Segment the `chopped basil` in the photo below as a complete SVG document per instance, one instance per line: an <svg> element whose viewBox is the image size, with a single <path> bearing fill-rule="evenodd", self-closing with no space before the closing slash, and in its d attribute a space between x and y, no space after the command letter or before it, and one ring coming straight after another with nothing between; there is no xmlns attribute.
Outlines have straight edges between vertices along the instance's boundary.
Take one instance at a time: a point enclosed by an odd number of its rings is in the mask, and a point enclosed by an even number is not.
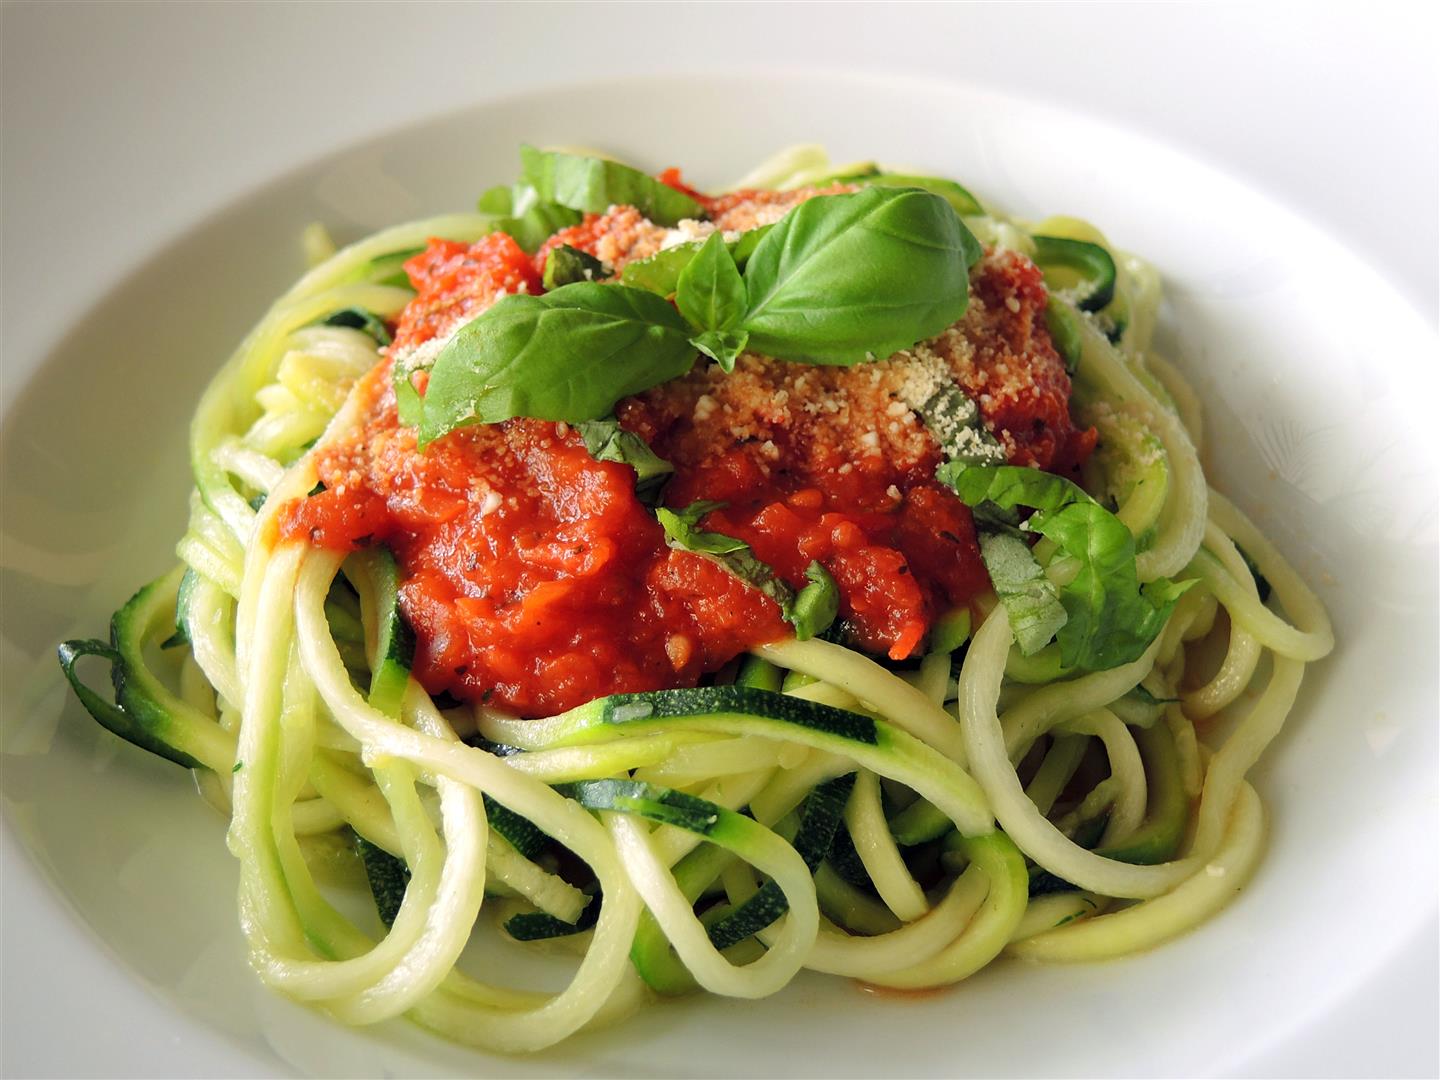
<svg viewBox="0 0 1440 1080"><path fill-rule="evenodd" d="M549 292L569 284L602 280L610 277L612 272L602 261L590 254L568 245L560 245L548 252L542 281L544 289Z"/></svg>
<svg viewBox="0 0 1440 1080"><path fill-rule="evenodd" d="M981 554L996 593L1005 607L1017 642L1025 656L1033 655L1051 641L1068 621L1056 586L1048 579L1024 538L1008 532L982 532L979 538Z"/></svg>
<svg viewBox="0 0 1440 1080"><path fill-rule="evenodd" d="M1160 579L1140 585L1136 571L1134 538L1122 522L1076 485L1063 478L1035 469L1012 466L971 466L956 461L941 466L936 475L972 507L1013 511L1026 506L1034 511L1021 529L1047 537L1073 565L1074 573L1067 583L1057 586L1047 578L1041 583L1028 568L1004 570L1014 600L1000 593L1019 635L1022 625L1028 633L1021 650L1029 654L1045 644L1038 636L1046 624L1047 591L1053 589L1066 618L1055 632L1063 667L1099 671L1137 660L1161 630L1179 597L1193 584ZM981 549L990 570L990 550L999 551L1000 537L1017 538L1003 526L982 525ZM1007 541L1008 557L1019 563L1019 552ZM996 516L977 517L977 521L996 521Z"/></svg>
<svg viewBox="0 0 1440 1080"><path fill-rule="evenodd" d="M723 508L724 503L702 500L681 509L657 508L657 517L671 542L682 549L712 557L741 579L764 593L780 606L782 617L794 626L797 639L806 640L827 630L838 614L839 590L831 575L817 562L812 561L806 571L807 584L798 594L765 563L757 558L746 542L724 534L699 529L699 521L712 511Z"/></svg>
<svg viewBox="0 0 1440 1080"><path fill-rule="evenodd" d="M838 615L840 595L836 582L818 561L812 561L806 571L807 585L799 591L785 616L794 626L797 639L803 641L822 633L828 629Z"/></svg>
<svg viewBox="0 0 1440 1080"><path fill-rule="evenodd" d="M660 490L673 472L673 466L655 454L639 436L620 427L617 421L611 418L602 420L580 422L577 429L587 449L596 460L617 462L631 466L636 472L635 493L642 503L653 505L657 501Z"/></svg>

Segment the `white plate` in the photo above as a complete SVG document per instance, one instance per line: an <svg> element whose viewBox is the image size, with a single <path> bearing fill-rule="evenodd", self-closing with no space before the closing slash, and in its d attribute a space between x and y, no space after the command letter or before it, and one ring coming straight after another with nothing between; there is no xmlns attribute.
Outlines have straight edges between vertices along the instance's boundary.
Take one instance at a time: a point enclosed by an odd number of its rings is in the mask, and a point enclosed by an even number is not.
<svg viewBox="0 0 1440 1080"><path fill-rule="evenodd" d="M1307 1050L1361 994L1376 987L1418 1024L1433 1018L1434 967L1402 962L1406 951L1434 948L1436 468L1429 417L1437 396L1433 333L1384 281L1284 208L1177 151L1074 115L978 90L905 80L828 77L754 77L631 80L524 95L405 127L289 173L193 228L132 270L64 339L11 402L0 437L5 585L0 631L3 664L7 1072L446 1074L1160 1074L1306 1070ZM912 1002L863 996L842 980L805 979L766 1004L700 999L651 1010L640 1021L527 1061L491 1059L442 1044L399 1022L355 1033L267 993L246 970L234 912L235 866L223 847L223 825L197 801L184 775L101 732L64 693L49 655L60 638L95 633L136 583L165 567L184 518L184 428L195 397L229 347L295 273L298 228L318 218L348 236L408 217L469 205L480 188L511 178L519 140L588 142L657 166L680 162L701 186L718 183L797 136L827 143L838 159L877 155L953 174L1017 213L1080 212L1155 260L1170 284L1169 333L1209 407L1211 476L1260 520L1330 605L1340 642L1335 656L1311 669L1291 723L1257 774L1272 815L1272 849L1253 885L1221 916L1185 939L1126 962L1059 969L1000 964L951 994ZM1412 1034L1402 1048L1356 1045L1358 1071L1433 1071L1433 1042ZM53 907L60 898L94 936L83 935Z"/></svg>

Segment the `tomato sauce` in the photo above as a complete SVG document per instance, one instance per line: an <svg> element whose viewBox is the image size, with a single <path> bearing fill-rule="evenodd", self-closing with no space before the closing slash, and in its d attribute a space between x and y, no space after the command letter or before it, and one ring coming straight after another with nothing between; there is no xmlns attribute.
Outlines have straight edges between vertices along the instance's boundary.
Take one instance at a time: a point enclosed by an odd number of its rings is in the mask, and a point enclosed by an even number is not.
<svg viewBox="0 0 1440 1080"><path fill-rule="evenodd" d="M491 702L523 716L546 716L610 693L690 685L750 647L790 633L775 603L705 557L671 549L652 513L635 498L630 467L592 459L568 425L525 419L456 430L419 452L414 431L398 424L389 357L359 384L364 423L317 457L323 490L281 508L280 533L338 551L381 542L393 550L402 573L400 604L417 633L416 675L429 692ZM744 540L786 581L801 588L811 561L823 564L839 585L843 628L863 648L898 659L915 656L935 619L989 589L969 509L932 478L940 456L922 423L897 400L884 362L837 370L746 358L729 377L709 365L616 407L619 419L676 467L665 501L676 508L702 498L725 503L701 524ZM1070 471L1084 460L1095 434L1074 429L1068 413L1069 381L1043 327L1044 288L1037 270L1020 257L996 257L975 272L957 376L1017 463ZM437 239L405 265L418 294L397 320L392 358L443 335L509 293L540 293L544 255L559 242L603 253L614 262L658 245L660 232L629 208L615 208L558 234L533 257L498 232L470 245ZM748 202L727 195L726 213L743 216L767 208L768 192ZM692 194L673 170L661 180Z"/></svg>
<svg viewBox="0 0 1440 1080"><path fill-rule="evenodd" d="M540 272L531 257L508 234L496 232L471 245L443 239L432 239L426 249L403 264L417 295L402 312L394 335L398 344L418 345L483 312L501 295L521 293L542 293Z"/></svg>
<svg viewBox="0 0 1440 1080"><path fill-rule="evenodd" d="M783 637L787 630L774 603L707 558L668 548L661 527L633 494L634 473L627 465L593 460L576 434L564 425L532 420L461 429L418 453L413 430L398 426L388 363L377 367L360 386L367 407L364 431L327 449L317 462L325 490L282 509L281 533L342 551L378 541L393 550L404 577L399 600L418 637L414 673L428 691L486 700L526 716L551 715L605 694L690 684L755 643Z"/></svg>

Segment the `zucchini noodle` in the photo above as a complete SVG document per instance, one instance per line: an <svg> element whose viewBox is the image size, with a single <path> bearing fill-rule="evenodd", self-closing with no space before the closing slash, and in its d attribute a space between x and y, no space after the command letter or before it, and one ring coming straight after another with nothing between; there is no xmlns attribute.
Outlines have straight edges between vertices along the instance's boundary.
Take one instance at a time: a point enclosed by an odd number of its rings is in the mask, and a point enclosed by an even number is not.
<svg viewBox="0 0 1440 1080"><path fill-rule="evenodd" d="M384 359L387 342L336 314L358 311L392 324L412 298L400 265L435 236L470 244L497 228L491 215L450 215L398 226L337 251L321 227L305 234L314 265L266 314L203 394L190 431L194 488L177 566L116 612L110 642L65 642L60 660L91 714L124 737L193 770L206 800L229 817L228 846L240 864L239 911L252 966L267 985L351 1025L405 1016L442 1036L502 1053L536 1052L586 1028L618 1022L649 1000L698 989L743 999L770 996L806 969L902 990L952 985L1005 956L1038 962L1110 959L1146 949L1204 922L1250 879L1264 849L1266 811L1247 775L1287 720L1308 665L1335 646L1325 608L1267 538L1207 481L1200 464L1201 404L1176 365L1150 349L1162 302L1159 274L1076 218L1028 225L991 210L951 181L928 181L984 243L1036 256L1036 238L1080 245L1113 271L1102 296L1052 286L1051 301L1073 328L1075 407L1103 432L1084 482L1132 536L1137 582L1184 586L1131 658L1096 671L1074 666L1059 642L1027 651L1011 609L988 592L972 604L954 635L908 666L820 637L769 641L698 688L608 696L538 720L428 694L410 671L395 559L378 547L344 554L283 532L284 506L317 490L317 456L365 425L357 382ZM567 985L553 994L483 982L472 974L471 938L499 934L521 942L560 938L576 956ZM739 186L776 189L883 181L886 171L868 161L839 166L808 145L758 167ZM320 837L365 863L378 909L375 919L354 919L309 861ZM101 700L73 674L83 655L112 664L117 705ZM1079 565L1046 539L1032 549L1060 591L1075 580Z"/></svg>

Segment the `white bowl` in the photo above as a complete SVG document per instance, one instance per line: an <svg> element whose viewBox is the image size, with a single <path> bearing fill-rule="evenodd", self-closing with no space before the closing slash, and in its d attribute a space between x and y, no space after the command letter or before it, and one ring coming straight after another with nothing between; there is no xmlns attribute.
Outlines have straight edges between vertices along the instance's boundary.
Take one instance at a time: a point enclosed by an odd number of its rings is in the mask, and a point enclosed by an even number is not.
<svg viewBox="0 0 1440 1080"><path fill-rule="evenodd" d="M1436 710L1435 336L1378 275L1289 211L1180 152L1077 116L973 89L893 79L793 77L638 79L524 95L412 125L297 169L215 215L132 269L13 393L0 438L5 584L0 630L3 669L6 924L34 929L7 935L6 996L40 995L24 1015L50 1019L5 1031L15 1060L40 1069L47 1044L75 1068L108 1073L534 1074L1185 1074L1243 1070L1272 1050L1323 1032L1332 1013L1367 985L1408 998L1403 952L1434 940ZM1215 484L1252 513L1320 593L1336 622L1337 652L1311 668L1289 725L1256 774L1272 820L1271 848L1253 884L1222 914L1184 939L1124 962L1048 968L1001 962L947 994L915 1000L867 996L842 979L805 978L763 1004L701 998L654 1008L628 1024L528 1060L493 1059L442 1043L401 1022L353 1032L265 991L247 970L234 907L237 868L223 846L223 823L196 798L186 774L102 732L65 692L52 656L59 639L103 634L107 616L138 584L168 567L186 515L186 423L200 390L243 332L298 273L298 230L318 219L344 239L409 217L469 206L483 187L512 178L519 141L595 144L656 168L679 163L699 186L718 185L795 139L826 143L837 160L876 156L955 176L1017 214L1080 213L1158 265L1170 288L1165 339L1207 405L1207 468ZM61 898L93 938L55 912Z"/></svg>

